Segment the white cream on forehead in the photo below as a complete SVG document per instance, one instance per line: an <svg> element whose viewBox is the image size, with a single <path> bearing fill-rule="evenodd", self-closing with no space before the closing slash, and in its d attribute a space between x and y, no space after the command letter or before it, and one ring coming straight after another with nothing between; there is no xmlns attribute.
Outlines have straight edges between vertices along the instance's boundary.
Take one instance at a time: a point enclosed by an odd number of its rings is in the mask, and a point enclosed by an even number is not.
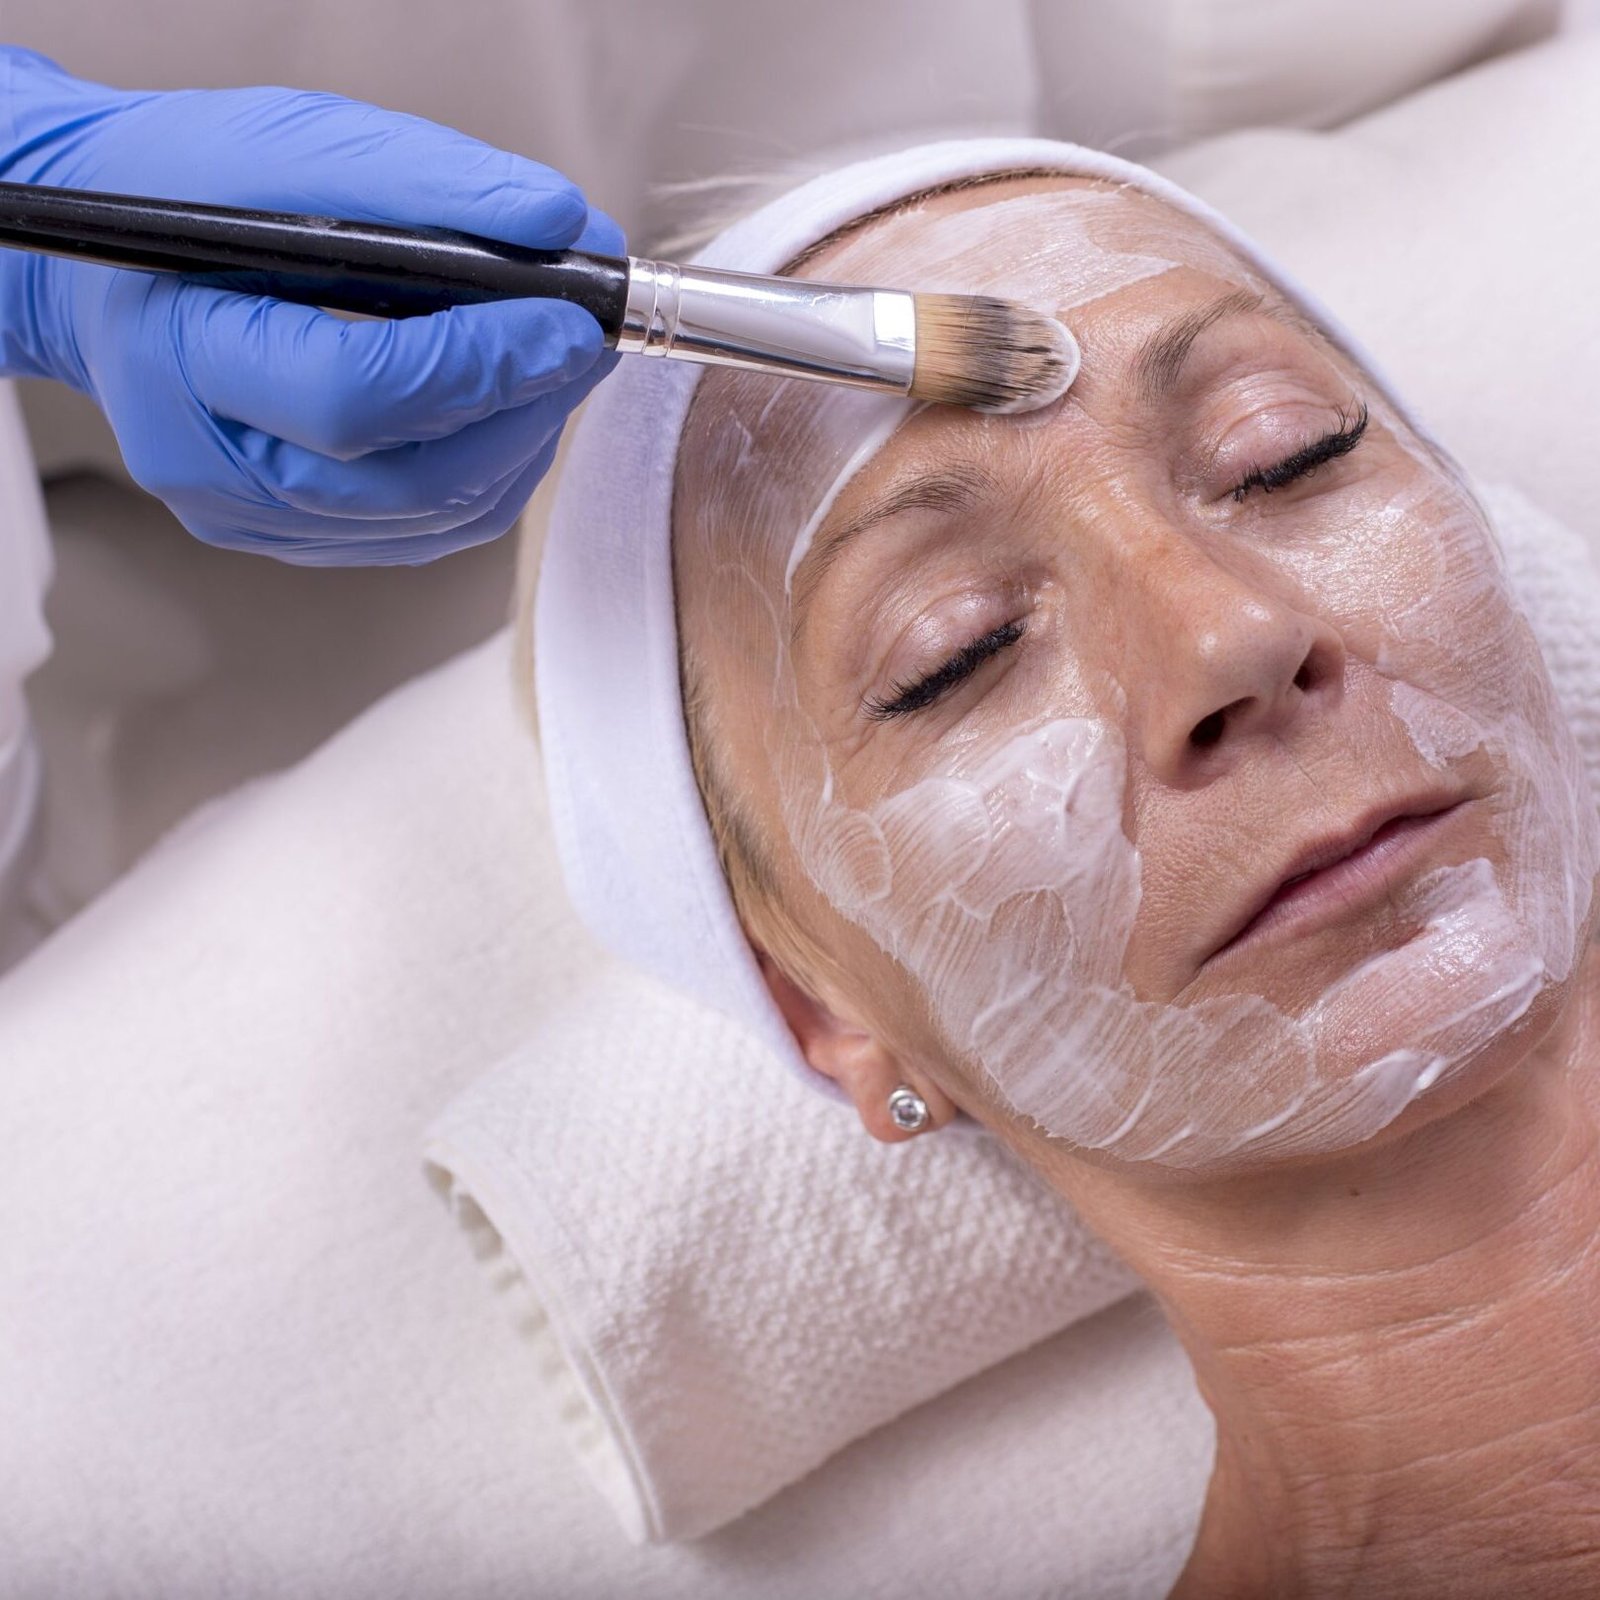
<svg viewBox="0 0 1600 1600"><path fill-rule="evenodd" d="M1422 759L1442 770L1487 745L1507 771L1500 869L1481 859L1429 871L1397 892L1416 935L1345 973L1295 1016L1248 993L1178 1007L1138 1000L1122 973L1141 898L1141 857L1124 832L1128 758L1116 720L1105 715L1050 716L949 753L918 780L864 807L845 803L818 734L801 709L784 627L772 616L777 712L768 725L785 822L799 858L823 895L917 980L947 1046L988 1078L1002 1101L1052 1135L1123 1158L1202 1169L1249 1159L1331 1152L1368 1139L1522 1016L1542 989L1571 972L1600 859L1600 828L1577 752L1542 672L1502 685L1483 663L1516 653L1502 573L1482 514L1419 452L1420 475L1408 497L1358 508L1360 523L1320 549L1273 549L1271 559L1337 614L1372 608L1381 541L1427 526L1438 533L1432 568L1409 603L1388 605L1370 670L1387 681L1388 703ZM1022 197L926 222L891 264L918 288L983 290L1065 310L1185 263L1253 281L1221 247L1174 250L1182 262L1106 248L1127 222L1104 192L1076 190ZM789 540L786 581L839 493L915 408L858 395L814 408L809 424L841 466L818 498L762 506L773 526L750 530L757 543ZM1401 421L1376 404L1375 418L1405 441ZM1028 417L989 426L1042 425Z"/></svg>
<svg viewBox="0 0 1600 1600"><path fill-rule="evenodd" d="M890 253L898 285L923 293L981 293L1015 300L1058 316L1182 265L1202 265L1199 259L1174 260L1141 251L1110 248L1103 239L1118 223L1117 196L1101 190L1076 189L1017 196L934 218L914 210L901 215L919 220L918 231L903 251ZM839 495L904 423L924 407L897 397L852 396L860 441L795 535L786 563L785 592ZM1205 255L1204 264L1215 268L1223 259L1220 245L1216 256Z"/></svg>
<svg viewBox="0 0 1600 1600"><path fill-rule="evenodd" d="M884 400L882 414L873 419L864 419L866 430L861 442L845 463L795 537L787 561L784 576L785 595L791 594L794 574L811 547L816 533L826 520L839 496L860 471L874 458L895 432L922 407L899 400Z"/></svg>

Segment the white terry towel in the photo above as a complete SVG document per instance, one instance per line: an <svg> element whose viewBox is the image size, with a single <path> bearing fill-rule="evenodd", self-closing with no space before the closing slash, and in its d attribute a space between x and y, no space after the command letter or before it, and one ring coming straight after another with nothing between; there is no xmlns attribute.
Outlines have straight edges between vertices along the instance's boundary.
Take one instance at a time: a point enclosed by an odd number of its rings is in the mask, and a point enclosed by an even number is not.
<svg viewBox="0 0 1600 1600"><path fill-rule="evenodd" d="M458 1097L429 1130L425 1154L487 1217L542 1313L543 1379L556 1387L571 1443L633 1540L692 1538L740 1515L871 1429L1128 1292L1132 1281L1062 1202L1017 1169L987 1136L926 1139L888 1148L866 1138L853 1115L781 1070L749 1030L660 984L614 971L554 1010L500 1068ZM1600 578L1585 542L1509 488L1482 493L1500 534L1510 580L1531 619L1600 796Z"/></svg>
<svg viewBox="0 0 1600 1600"><path fill-rule="evenodd" d="M504 1065L455 1100L428 1132L424 1152L489 1218L545 1316L543 1376L555 1385L575 1450L634 1542L698 1537L755 1506L865 1432L1131 1292L1135 1281L1064 1205L986 1138L929 1139L891 1147L866 1138L851 1112L807 1090L741 1025L647 978L620 972L589 986L547 1017Z"/></svg>

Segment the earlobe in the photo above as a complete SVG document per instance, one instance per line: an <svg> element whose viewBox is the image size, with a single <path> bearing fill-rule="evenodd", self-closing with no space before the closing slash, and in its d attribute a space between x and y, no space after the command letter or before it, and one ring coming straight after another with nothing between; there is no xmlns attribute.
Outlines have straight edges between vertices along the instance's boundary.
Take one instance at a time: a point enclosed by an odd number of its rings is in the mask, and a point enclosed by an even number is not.
<svg viewBox="0 0 1600 1600"><path fill-rule="evenodd" d="M845 1089L869 1134L885 1142L901 1142L917 1134L897 1124L890 1101L896 1090L909 1085L925 1101L929 1114L927 1129L941 1127L956 1115L956 1107L928 1081L905 1070L893 1054L869 1031L843 1018L787 974L764 950L755 951L767 987L809 1064Z"/></svg>

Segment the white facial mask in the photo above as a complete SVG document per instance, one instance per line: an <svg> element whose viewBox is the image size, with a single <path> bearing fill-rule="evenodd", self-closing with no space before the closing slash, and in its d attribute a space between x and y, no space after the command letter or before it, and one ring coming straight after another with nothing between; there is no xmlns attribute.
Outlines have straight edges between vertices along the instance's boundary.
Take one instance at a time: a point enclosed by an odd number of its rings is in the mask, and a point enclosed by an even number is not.
<svg viewBox="0 0 1600 1600"><path fill-rule="evenodd" d="M793 655L796 585L806 585L805 557L839 494L915 409L902 401L782 385L747 427L736 402L698 442L698 504L676 535L709 541L708 593L680 602L690 631L695 603L733 638L740 660L762 662L763 740L790 845L822 897L910 975L943 1046L1014 1112L1081 1148L1196 1170L1345 1149L1374 1135L1424 1092L1465 1068L1574 966L1600 861L1600 829L1577 754L1527 628L1511 602L1484 514L1373 392L1370 424L1404 446L1413 468L1341 494L1334 512L1283 521L1271 546L1236 553L1240 570L1260 573L1263 615L1294 600L1340 633L1349 693L1386 710L1367 794L1379 797L1430 768L1444 785L1495 769L1494 852L1424 872L1401 885L1386 911L1393 939L1292 1004L1235 986L1170 1004L1139 998L1126 970L1151 868L1129 838L1128 690L1087 665L1060 674L1061 691L1011 727L956 730L928 751L926 771L886 794L856 793L804 708ZM1001 201L848 245L826 275L1006 295L1063 314L1184 266L1240 287L1264 289L1222 246L1190 229L1158 253L1150 243L1153 201L1076 188ZM1258 766L1262 853L1271 859L1351 817L1324 807L1318 781ZM986 429L1048 429L1058 408L985 425Z"/></svg>

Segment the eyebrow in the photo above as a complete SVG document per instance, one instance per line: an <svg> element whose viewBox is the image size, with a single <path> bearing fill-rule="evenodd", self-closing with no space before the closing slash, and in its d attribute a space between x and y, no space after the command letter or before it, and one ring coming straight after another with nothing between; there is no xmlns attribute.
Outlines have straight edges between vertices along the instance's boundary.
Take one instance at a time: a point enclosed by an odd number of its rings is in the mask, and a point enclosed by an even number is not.
<svg viewBox="0 0 1600 1600"><path fill-rule="evenodd" d="M804 616L812 592L849 543L876 525L911 510L930 510L953 516L968 511L999 488L992 476L977 466L961 464L926 473L899 485L843 522L827 529L825 535L817 540L797 570L793 598L796 617Z"/></svg>
<svg viewBox="0 0 1600 1600"><path fill-rule="evenodd" d="M812 594L827 571L849 544L870 529L909 510L931 510L954 515L970 510L986 496L999 492L993 477L976 466L956 465L923 475L898 486L820 536L797 569L793 598L797 636ZM1194 344L1207 329L1234 315L1265 314L1303 333L1316 334L1316 329L1286 306L1281 306L1252 290L1242 288L1174 318L1153 332L1135 352L1127 370L1145 400L1161 399L1177 385Z"/></svg>
<svg viewBox="0 0 1600 1600"><path fill-rule="evenodd" d="M1299 333L1320 341L1324 337L1318 328L1289 305L1248 289L1237 289L1211 303L1181 315L1150 335L1136 353L1128 368L1144 400L1163 399L1177 385L1196 340L1213 325L1232 316L1263 314Z"/></svg>

